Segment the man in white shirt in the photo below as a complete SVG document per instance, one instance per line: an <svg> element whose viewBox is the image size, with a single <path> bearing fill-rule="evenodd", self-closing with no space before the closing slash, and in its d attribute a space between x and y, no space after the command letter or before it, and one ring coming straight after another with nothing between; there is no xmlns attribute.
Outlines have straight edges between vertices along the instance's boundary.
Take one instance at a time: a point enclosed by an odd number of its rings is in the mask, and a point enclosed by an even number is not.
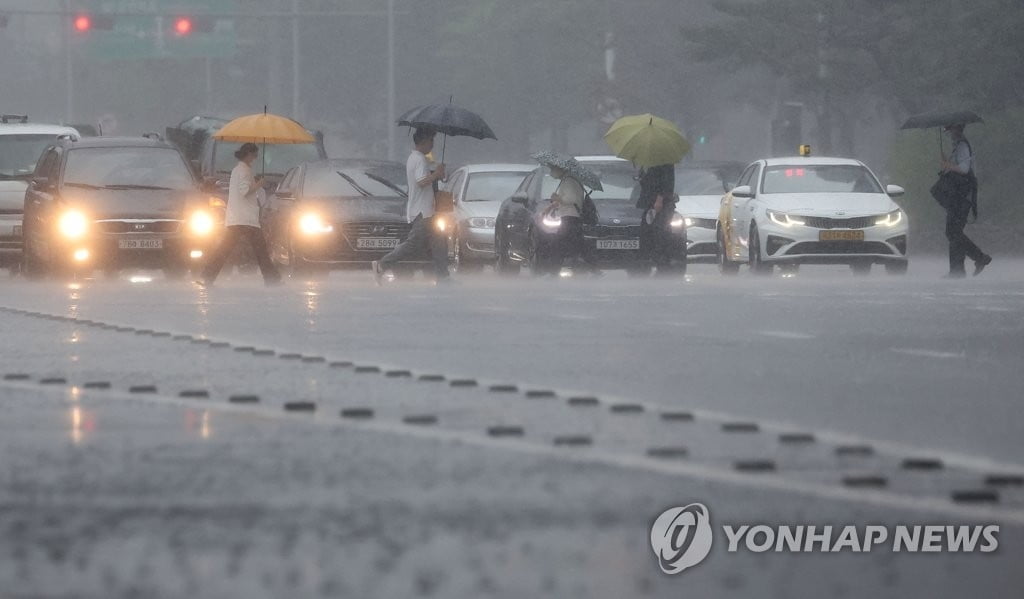
<svg viewBox="0 0 1024 599"><path fill-rule="evenodd" d="M964 232L971 211L977 219L977 180L974 173L975 159L972 149L964 134L964 124L945 126L945 130L955 145L948 159L944 157L941 163L942 173L957 182L960 192L947 207L946 234L949 244L949 259L950 271L947 278L961 278L965 276L965 258L970 257L975 263L974 276L979 275L992 261L992 257L984 253Z"/></svg>
<svg viewBox="0 0 1024 599"><path fill-rule="evenodd" d="M433 150L435 131L417 128L413 137L415 148L409 157L406 166L408 186L407 220L412 226L407 238L391 252L372 264L373 273L378 285L382 282L384 273L398 262L430 254L438 283L449 281L447 246L446 237L437 230L435 225L434 202L435 183L445 178L445 164L439 164L435 170L431 173L426 155Z"/></svg>

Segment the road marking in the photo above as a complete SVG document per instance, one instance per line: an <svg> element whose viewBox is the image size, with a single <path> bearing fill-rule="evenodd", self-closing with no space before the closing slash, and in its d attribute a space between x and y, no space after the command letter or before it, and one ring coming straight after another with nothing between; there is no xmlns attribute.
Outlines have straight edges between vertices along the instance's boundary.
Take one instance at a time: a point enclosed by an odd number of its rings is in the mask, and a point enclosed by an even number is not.
<svg viewBox="0 0 1024 599"><path fill-rule="evenodd" d="M906 348L890 348L890 351L897 353L908 355L941 359L954 359L967 357L964 352L946 352L926 349Z"/></svg>

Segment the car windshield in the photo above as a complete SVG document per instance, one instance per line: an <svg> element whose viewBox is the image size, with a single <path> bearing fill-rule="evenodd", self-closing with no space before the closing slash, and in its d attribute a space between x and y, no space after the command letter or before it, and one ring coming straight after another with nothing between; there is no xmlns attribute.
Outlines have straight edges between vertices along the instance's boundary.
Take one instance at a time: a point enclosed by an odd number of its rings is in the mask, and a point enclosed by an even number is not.
<svg viewBox="0 0 1024 599"><path fill-rule="evenodd" d="M527 172L490 172L473 174L469 177L464 201L476 201L499 200L511 195L526 176Z"/></svg>
<svg viewBox="0 0 1024 599"><path fill-rule="evenodd" d="M307 197L350 197L355 196L392 198L404 195L405 182L397 177L397 169L319 168L308 171L303 186L303 195Z"/></svg>
<svg viewBox="0 0 1024 599"><path fill-rule="evenodd" d="M305 144L274 144L260 145L260 154L253 166L254 172L275 175L282 175L299 164L321 160L322 158L316 144L309 143ZM216 171L220 173L230 173L239 162L234 155L242 144L217 143L214 148L214 159Z"/></svg>
<svg viewBox="0 0 1024 599"><path fill-rule="evenodd" d="M766 194L779 193L882 193L881 186L866 167L854 165L788 165L767 167L761 191Z"/></svg>
<svg viewBox="0 0 1024 599"><path fill-rule="evenodd" d="M593 191L590 198L596 202L602 200L618 200L632 198L633 189L636 184L633 171L626 169L619 165L609 166L604 166L596 164L587 164L583 166L599 175L604 191ZM546 173L542 186L542 199L548 199L559 185L560 181L550 176L550 169L545 168Z"/></svg>
<svg viewBox="0 0 1024 599"><path fill-rule="evenodd" d="M681 196L720 195L724 193L724 183L738 179L738 173L731 176L728 172L711 169L686 168L677 170L675 176L675 189L677 194Z"/></svg>
<svg viewBox="0 0 1024 599"><path fill-rule="evenodd" d="M192 189L195 183L191 173L179 153L175 149L154 147L103 147L99 148L76 148L69 151L63 180L65 185L108 187L134 187L182 190Z"/></svg>
<svg viewBox="0 0 1024 599"><path fill-rule="evenodd" d="M56 138L55 134L43 135L15 134L0 136L0 178L8 178L27 177L31 176L42 153Z"/></svg>

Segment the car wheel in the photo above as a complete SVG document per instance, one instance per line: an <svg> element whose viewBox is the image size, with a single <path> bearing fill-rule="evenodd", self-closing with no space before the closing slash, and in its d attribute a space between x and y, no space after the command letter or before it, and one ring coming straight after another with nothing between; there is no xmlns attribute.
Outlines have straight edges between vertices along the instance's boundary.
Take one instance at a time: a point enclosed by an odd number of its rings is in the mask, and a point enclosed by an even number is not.
<svg viewBox="0 0 1024 599"><path fill-rule="evenodd" d="M497 261L496 265L496 269L499 274L509 276L516 276L520 274L521 266L518 262L512 261L510 254L511 250L510 243L504 238L498 238L499 243L496 246Z"/></svg>
<svg viewBox="0 0 1024 599"><path fill-rule="evenodd" d="M720 227L717 232L717 254L719 269L721 274L729 276L736 275L739 269L739 264L729 259L723 233Z"/></svg>
<svg viewBox="0 0 1024 599"><path fill-rule="evenodd" d="M909 264L908 261L902 261L898 262L885 263L885 269L887 274L895 276L901 276L907 274Z"/></svg>
<svg viewBox="0 0 1024 599"><path fill-rule="evenodd" d="M759 233L756 225L752 225L749 240L749 263L751 272L760 275L770 275L774 269L773 265L764 262L761 252Z"/></svg>
<svg viewBox="0 0 1024 599"><path fill-rule="evenodd" d="M872 267L872 263L857 263L855 264L851 264L850 267L854 275L859 276L866 276L870 274Z"/></svg>

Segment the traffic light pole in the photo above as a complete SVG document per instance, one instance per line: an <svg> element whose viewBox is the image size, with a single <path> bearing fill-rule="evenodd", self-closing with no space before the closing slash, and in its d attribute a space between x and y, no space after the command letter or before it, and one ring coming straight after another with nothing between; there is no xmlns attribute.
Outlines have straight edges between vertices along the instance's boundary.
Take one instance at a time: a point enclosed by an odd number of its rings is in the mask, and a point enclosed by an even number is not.
<svg viewBox="0 0 1024 599"><path fill-rule="evenodd" d="M72 41L70 33L73 28L72 22L74 17L71 11L71 0L64 0L64 12L65 16L62 19L69 34L64 36L66 98L65 113L68 123L74 123L75 119L74 112L74 81L73 54L71 46Z"/></svg>

